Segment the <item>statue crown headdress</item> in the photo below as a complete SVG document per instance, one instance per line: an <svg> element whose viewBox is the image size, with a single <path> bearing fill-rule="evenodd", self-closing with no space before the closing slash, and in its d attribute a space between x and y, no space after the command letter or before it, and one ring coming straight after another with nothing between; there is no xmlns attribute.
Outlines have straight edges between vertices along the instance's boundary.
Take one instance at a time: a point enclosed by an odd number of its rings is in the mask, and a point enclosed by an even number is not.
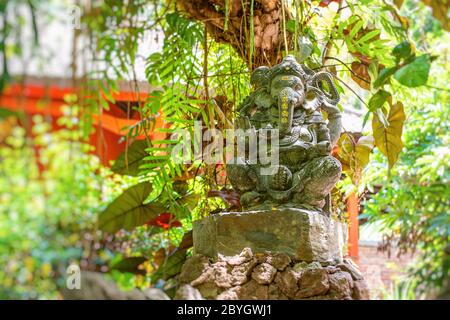
<svg viewBox="0 0 450 320"><path fill-rule="evenodd" d="M277 76L282 74L283 75L291 75L296 76L303 80L306 80L307 75L304 71L301 65L296 60L293 55L287 55L282 61L281 63L271 68L270 81L271 81Z"/></svg>

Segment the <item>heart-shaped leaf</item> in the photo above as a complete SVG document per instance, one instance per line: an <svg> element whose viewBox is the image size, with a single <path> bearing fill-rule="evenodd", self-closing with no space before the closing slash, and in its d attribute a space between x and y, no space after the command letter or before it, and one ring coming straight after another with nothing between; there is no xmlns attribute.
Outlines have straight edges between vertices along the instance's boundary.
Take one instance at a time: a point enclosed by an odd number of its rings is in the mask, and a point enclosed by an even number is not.
<svg viewBox="0 0 450 320"><path fill-rule="evenodd" d="M391 169L398 159L399 154L403 147L403 143L401 139L403 128L403 124L405 120L405 115L403 105L400 101L391 106L387 119L389 124L387 127L381 122L377 114L374 114L372 122L373 134L374 134L375 144L379 149L388 159L389 166Z"/></svg>
<svg viewBox="0 0 450 320"><path fill-rule="evenodd" d="M144 204L144 202L148 197L153 188L149 182L142 182L126 190L109 205L99 216L99 228L104 231L114 233L120 230L120 229L131 230L138 226L145 224L148 220L154 218L166 210L163 205L157 202Z"/></svg>

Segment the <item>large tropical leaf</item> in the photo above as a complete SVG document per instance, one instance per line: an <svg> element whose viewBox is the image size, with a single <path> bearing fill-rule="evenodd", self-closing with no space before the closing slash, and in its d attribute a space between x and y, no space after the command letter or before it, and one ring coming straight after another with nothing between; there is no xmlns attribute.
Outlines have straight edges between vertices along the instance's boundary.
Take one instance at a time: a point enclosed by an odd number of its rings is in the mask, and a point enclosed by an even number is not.
<svg viewBox="0 0 450 320"><path fill-rule="evenodd" d="M157 216L164 211L164 206L159 203L144 203L152 190L151 184L147 182L142 182L126 190L118 197L100 214L99 221L99 228L104 231L112 233L116 232L121 229L130 230L138 226L145 224L148 220Z"/></svg>
<svg viewBox="0 0 450 320"><path fill-rule="evenodd" d="M137 176L139 175L139 169L140 165L144 163L143 159L148 156L148 154L145 149L148 147L147 140L136 140L116 159L111 169L113 172L124 175Z"/></svg>
<svg viewBox="0 0 450 320"><path fill-rule="evenodd" d="M389 167L393 167L397 160L400 152L403 147L403 143L401 139L403 128L403 124L405 120L405 114L402 102L398 102L392 105L389 112L387 120L390 125L385 126L377 114L374 114L372 124L373 131L375 142L375 144L379 149L388 159Z"/></svg>

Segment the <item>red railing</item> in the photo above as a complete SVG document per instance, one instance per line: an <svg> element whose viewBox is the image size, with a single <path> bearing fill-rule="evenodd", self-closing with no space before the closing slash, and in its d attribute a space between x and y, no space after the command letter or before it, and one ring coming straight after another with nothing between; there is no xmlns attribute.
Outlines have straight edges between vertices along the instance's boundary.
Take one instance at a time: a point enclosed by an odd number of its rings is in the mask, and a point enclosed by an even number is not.
<svg viewBox="0 0 450 320"><path fill-rule="evenodd" d="M65 103L65 96L76 92L71 88L54 86L46 87L38 85L29 85L23 86L15 84L7 88L0 97L0 107L24 113L26 117L31 117L36 114L50 117L53 130L61 129L56 120L63 115L62 107ZM139 121L139 115L137 114L128 119L126 112L120 108L115 104L110 104L109 110L103 110L100 115L93 115L93 123L95 127L95 132L90 137L89 141L95 148L95 152L99 157L103 164L107 165L125 150L125 143L120 141L122 137L126 135L126 128L135 124ZM113 95L113 98L119 103L131 103L145 100L149 95L144 93L139 96L134 92L128 92L124 91ZM154 131L150 133L151 138L163 138L163 134ZM155 128L163 127L163 122L160 117L155 120ZM142 139L145 137L141 136L137 139Z"/></svg>

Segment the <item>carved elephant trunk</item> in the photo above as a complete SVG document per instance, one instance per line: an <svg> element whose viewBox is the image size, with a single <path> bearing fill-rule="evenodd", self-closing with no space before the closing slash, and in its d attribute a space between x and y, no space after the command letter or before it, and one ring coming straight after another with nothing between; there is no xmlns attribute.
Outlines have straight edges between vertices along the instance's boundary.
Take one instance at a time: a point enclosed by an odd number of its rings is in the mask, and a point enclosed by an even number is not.
<svg viewBox="0 0 450 320"><path fill-rule="evenodd" d="M290 87L286 87L280 91L278 95L279 122L279 133L280 137L282 137L291 131L294 111L294 108L302 103L304 98L304 95L295 90Z"/></svg>

